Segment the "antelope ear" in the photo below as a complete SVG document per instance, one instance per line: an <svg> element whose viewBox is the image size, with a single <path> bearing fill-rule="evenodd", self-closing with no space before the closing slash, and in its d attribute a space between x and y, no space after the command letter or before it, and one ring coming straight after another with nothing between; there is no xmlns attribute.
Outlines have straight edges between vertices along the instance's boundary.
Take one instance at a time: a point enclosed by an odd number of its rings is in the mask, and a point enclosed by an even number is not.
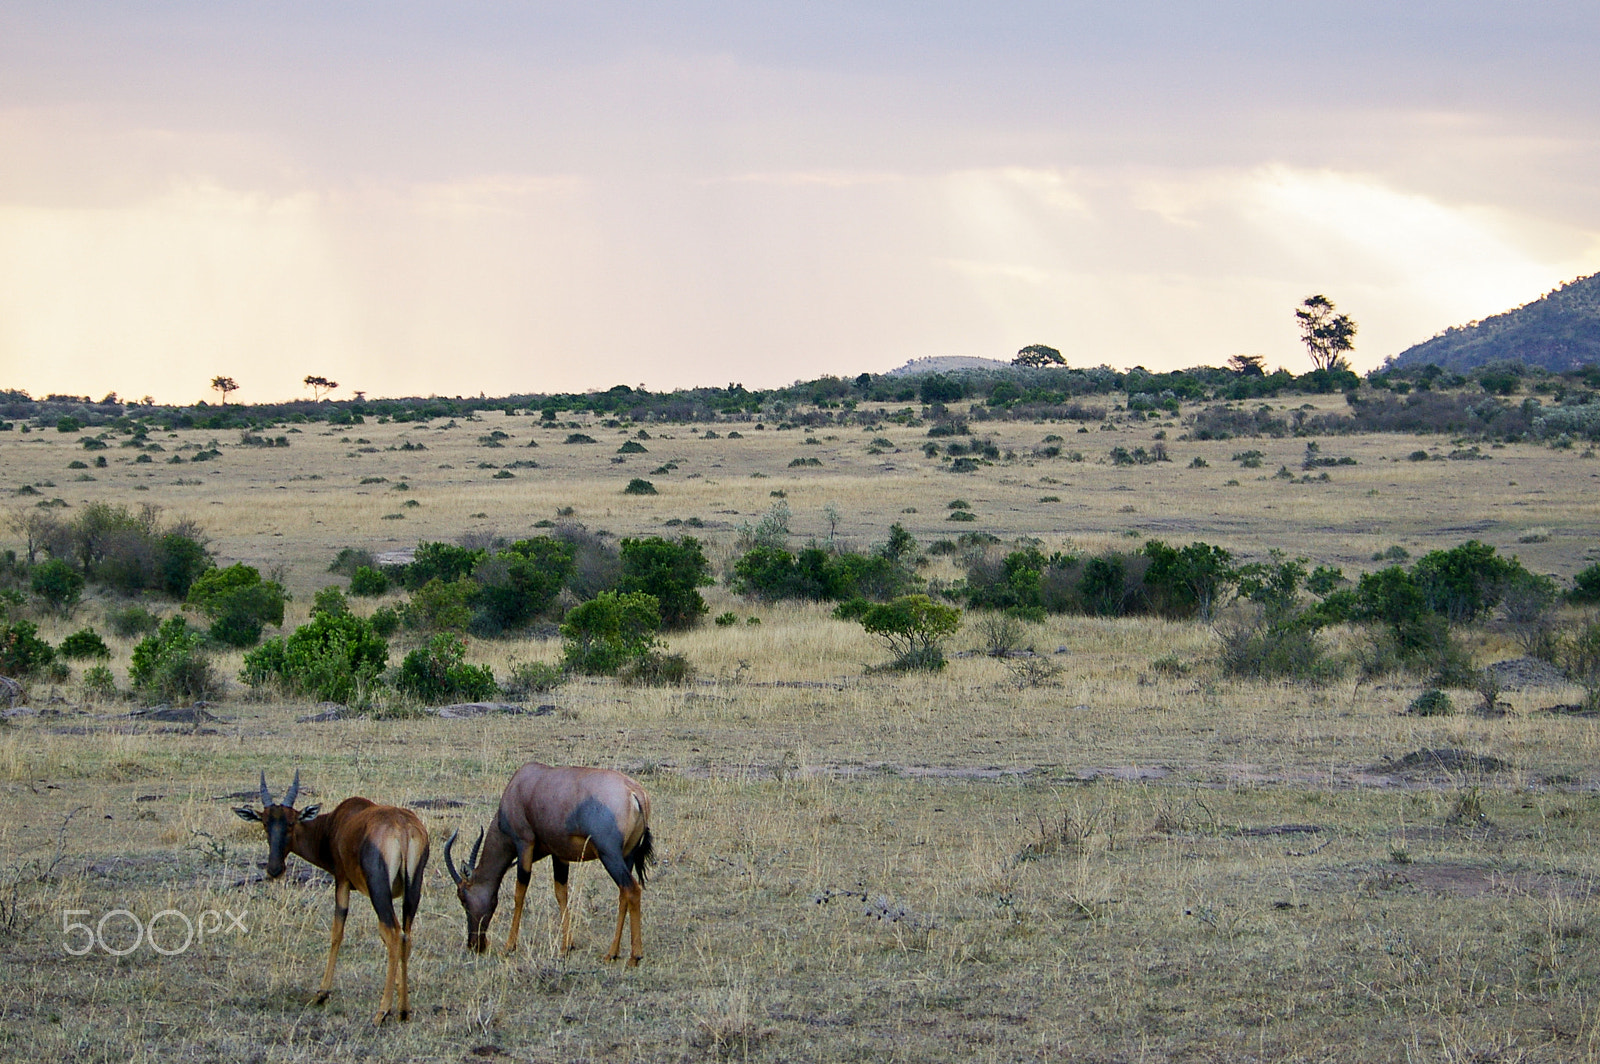
<svg viewBox="0 0 1600 1064"><path fill-rule="evenodd" d="M320 813L320 805L312 805L301 811L298 818L299 822L307 822L315 818Z"/></svg>
<svg viewBox="0 0 1600 1064"><path fill-rule="evenodd" d="M261 819L260 813L253 809L245 807L236 807L232 810L243 820L259 822Z"/></svg>

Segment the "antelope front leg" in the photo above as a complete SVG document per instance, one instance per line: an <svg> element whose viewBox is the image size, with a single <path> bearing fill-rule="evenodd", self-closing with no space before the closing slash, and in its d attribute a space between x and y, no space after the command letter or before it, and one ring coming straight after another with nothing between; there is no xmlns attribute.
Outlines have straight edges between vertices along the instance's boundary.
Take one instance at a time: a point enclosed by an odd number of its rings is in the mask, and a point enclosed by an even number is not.
<svg viewBox="0 0 1600 1064"><path fill-rule="evenodd" d="M341 882L336 885L335 909L332 927L330 951L323 980L313 1003L324 1004L330 994L337 956L341 947L348 910L350 890L349 884Z"/></svg>
<svg viewBox="0 0 1600 1064"><path fill-rule="evenodd" d="M560 949L563 955L571 951L573 947L569 901L568 875L569 871L569 864L552 856L553 868L553 889L558 905L560 928Z"/></svg>
<svg viewBox="0 0 1600 1064"><path fill-rule="evenodd" d="M517 948L526 895L531 875L531 851L525 851L519 855L512 919L504 949L506 953L513 953Z"/></svg>

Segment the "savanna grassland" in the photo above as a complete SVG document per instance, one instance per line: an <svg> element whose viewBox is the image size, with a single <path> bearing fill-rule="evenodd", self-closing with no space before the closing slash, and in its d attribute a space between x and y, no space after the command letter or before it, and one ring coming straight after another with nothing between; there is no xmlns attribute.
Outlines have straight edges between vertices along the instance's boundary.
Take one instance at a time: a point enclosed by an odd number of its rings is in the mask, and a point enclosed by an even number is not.
<svg viewBox="0 0 1600 1064"><path fill-rule="evenodd" d="M323 706L264 698L235 680L199 723L149 722L130 701L36 680L29 707L0 725L0 1057L34 1060L873 1060L1593 1060L1600 1056L1600 728L1594 718L1543 711L1580 698L1563 686L1505 689L1503 715L1403 716L1423 681L1403 675L1317 686L1228 680L1216 666L1217 635L1199 622L1052 616L1022 640L1061 672L1030 679L1014 660L984 656L970 611L939 674L868 671L887 651L828 607L746 601L720 585L704 589L712 616L732 611L739 623L667 636L697 671L691 684L656 688L579 678L535 699L526 715L362 717L308 722ZM1258 561L1275 549L1357 575L1394 545L1415 556L1477 538L1564 582L1596 560L1600 461L1530 443L1468 448L1438 437L1362 435L1318 439L1319 455L1355 461L1302 474L1305 438L1187 441L1181 419L1100 425L998 422L973 427L1001 456L964 474L924 452L926 426L778 430L773 424L554 425L497 414L454 422L283 427L289 447L255 448L213 431L162 433L159 460L139 464L113 441L106 466L76 471L78 437L50 431L0 433L0 484L35 490L10 506L151 503L200 523L220 564L243 562L276 575L292 595L284 630L303 622L338 550L401 551L428 540L532 536L559 511L614 536L695 534L720 573L734 558L737 529L786 501L795 534L866 548L898 522L923 546L973 529L1075 551L1201 539ZM520 950L471 957L442 857L444 838L488 823L508 775L526 759L618 767L650 789L659 857L644 899L645 961L636 970L605 963L616 890L595 865L573 869L577 950L558 959L546 871L536 868ZM262 832L234 817L263 772L277 795L296 771L326 809L352 793L418 808L435 840L411 961L413 1021L371 1028L385 964L370 906L355 899L330 1002L309 1004L325 959L333 889L321 873L261 882ZM243 924L166 956L144 944L117 958L63 928L117 911L248 912ZM559 639L471 640L468 658L504 673L514 662L558 660ZM116 604L96 590L68 617L35 618L53 644ZM1520 655L1510 637L1483 626L1464 634L1478 666ZM1171 461L1118 467L1107 453L1161 442ZM118 686L125 689L133 641L107 635ZM1331 654L1354 653L1362 633L1342 626L1328 633ZM117 950L134 940L129 920L112 916L102 935ZM922 576L957 578L950 556L935 556ZM219 459L167 464L214 442ZM236 650L215 658L230 681L242 665ZM658 495L623 494L633 477L651 480ZM181 921L167 917L160 944L182 941ZM505 937L512 878L491 935Z"/></svg>

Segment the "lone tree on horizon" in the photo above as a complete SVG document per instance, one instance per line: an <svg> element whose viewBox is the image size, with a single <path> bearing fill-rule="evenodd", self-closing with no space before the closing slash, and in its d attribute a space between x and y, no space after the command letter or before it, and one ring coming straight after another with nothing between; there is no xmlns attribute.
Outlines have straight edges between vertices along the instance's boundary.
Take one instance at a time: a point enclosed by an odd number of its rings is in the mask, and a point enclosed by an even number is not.
<svg viewBox="0 0 1600 1064"><path fill-rule="evenodd" d="M1228 359L1228 368L1239 375L1245 377L1261 377L1266 376L1264 365L1265 357L1261 355L1235 354Z"/></svg>
<svg viewBox="0 0 1600 1064"><path fill-rule="evenodd" d="M211 388L220 392L222 397L222 405L226 405L228 396L232 391L236 391L240 388L232 377L219 375L212 379Z"/></svg>
<svg viewBox="0 0 1600 1064"><path fill-rule="evenodd" d="M1353 349L1353 338L1357 330L1356 324L1345 314L1335 314L1335 305L1322 294L1307 297L1294 312L1301 330L1302 338L1315 369L1332 371L1350 368L1344 354Z"/></svg>
<svg viewBox="0 0 1600 1064"><path fill-rule="evenodd" d="M304 379L303 384L313 391L314 401L319 402L328 394L339 387L338 383L322 376L307 375Z"/></svg>
<svg viewBox="0 0 1600 1064"><path fill-rule="evenodd" d="M1041 368L1054 365L1064 367L1067 361L1058 350L1042 344L1033 344L1020 349L1011 365L1032 368Z"/></svg>

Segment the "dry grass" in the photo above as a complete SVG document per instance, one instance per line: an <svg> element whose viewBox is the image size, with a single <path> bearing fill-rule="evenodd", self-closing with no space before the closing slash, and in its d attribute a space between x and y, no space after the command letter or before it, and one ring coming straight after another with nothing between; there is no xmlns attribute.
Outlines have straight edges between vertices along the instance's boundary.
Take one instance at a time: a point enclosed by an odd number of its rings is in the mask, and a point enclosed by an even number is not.
<svg viewBox="0 0 1600 1064"><path fill-rule="evenodd" d="M1027 640L1063 670L1050 685L1018 686L1002 660L960 655L938 676L864 674L884 649L820 607L754 605L709 588L709 602L742 622L672 637L701 682L664 690L575 681L540 699L561 709L544 716L296 724L310 706L229 698L204 728L130 721L127 703L85 704L73 684L33 692L40 714L0 726L0 1013L0 1056L43 1060L1134 1060L1594 1060L1600 1053L1596 1008L1600 728L1591 720L1537 714L1572 692L1510 691L1504 718L1400 716L1420 688L1407 682L1309 688L1224 682L1210 664L1214 637L1196 625L1054 617ZM96 482L69 481L70 439L48 432L0 439L0 484L55 482L66 501L156 502L204 521L223 559L282 569L300 619L339 547L398 548L475 529L522 537L561 506L616 536L694 531L725 559L735 530L786 492L798 536L827 535L821 508L834 503L849 542L874 542L898 519L923 543L974 528L1081 548L1203 538L1255 557L1276 546L1354 571L1392 543L1418 554L1475 536L1565 576L1588 563L1580 545L1597 525L1590 466L1571 453L1507 446L1489 461L1408 463L1404 455L1442 441L1377 436L1323 441L1323 453L1359 459L1310 485L1269 479L1283 463L1296 472L1304 441L1169 442L1173 464L1124 470L1097 462L1113 443L1144 443L1157 425L1077 435L1073 426L1002 425L995 435L1021 455L1054 431L1089 461L1019 459L956 477L919 452L923 429L793 432L740 426L742 441L651 427L649 453L611 464L622 433L590 426L599 445L564 446L567 430L499 416L449 429L380 424L293 435L289 451L231 448L211 466L132 466L117 449ZM645 964L631 971L603 964L616 894L596 867L573 874L578 951L554 958L551 897L538 870L525 944L516 957L470 957L440 852L450 830L486 823L505 778L526 759L614 766L636 774L652 792L662 861L645 896ZM265 844L228 810L261 770L280 788L298 766L314 801L360 794L421 807L436 844L412 962L415 1020L370 1031L384 961L370 910L357 898L330 1003L307 1005L324 961L332 898L326 882L248 884ZM179 955L68 956L61 912L249 910L249 934L215 936ZM1402 773L1383 759L1443 747L1503 758L1510 770ZM473 643L476 661L554 660L553 642ZM96 601L45 625L52 640L100 618ZM656 497L622 496L622 485L671 460ZM1485 634L1473 646L1480 662L1516 655L1510 644ZM475 463L540 462L501 482ZM1228 456L1251 447L1268 452L1260 470L1241 470ZM945 523L948 501L967 500L979 523ZM475 441L501 422L514 437L495 450ZM820 471L786 468L801 451L824 459ZM892 439L899 453L867 455L873 437ZM132 643L112 640L120 682ZM427 451L362 453L411 439ZM698 516L698 531L663 522ZM1531 526L1550 538L1517 544Z"/></svg>

